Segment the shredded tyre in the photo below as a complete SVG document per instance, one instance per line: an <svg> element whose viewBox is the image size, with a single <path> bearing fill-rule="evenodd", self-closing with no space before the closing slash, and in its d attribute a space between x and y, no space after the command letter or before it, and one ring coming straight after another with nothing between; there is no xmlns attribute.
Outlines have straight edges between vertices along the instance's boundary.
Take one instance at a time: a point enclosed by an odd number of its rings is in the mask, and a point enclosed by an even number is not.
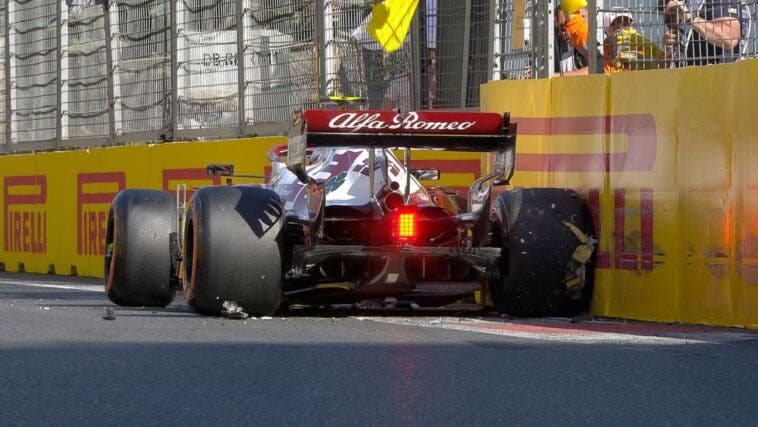
<svg viewBox="0 0 758 427"><path fill-rule="evenodd" d="M492 299L499 311L516 316L572 316L588 310L592 291L594 242L591 217L587 208L576 192L566 189L544 188L516 189L501 193L493 205L493 212L501 231L500 239L503 249L503 256L501 266L502 280L490 285Z"/></svg>

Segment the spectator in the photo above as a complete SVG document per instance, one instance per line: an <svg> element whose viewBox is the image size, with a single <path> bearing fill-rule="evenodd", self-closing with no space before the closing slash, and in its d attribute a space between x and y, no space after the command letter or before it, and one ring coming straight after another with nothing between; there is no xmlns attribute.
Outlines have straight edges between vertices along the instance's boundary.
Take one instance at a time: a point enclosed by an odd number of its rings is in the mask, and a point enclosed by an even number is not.
<svg viewBox="0 0 758 427"><path fill-rule="evenodd" d="M588 51L586 45L588 31L586 17L587 10L583 8L573 13L567 18L567 14L563 9L560 4L557 4L554 12L555 22L555 54L554 75L583 75L589 73L589 65ZM598 55L598 64L602 64L602 56Z"/></svg>
<svg viewBox="0 0 758 427"><path fill-rule="evenodd" d="M566 28L566 17L560 7L556 7L555 12L555 27L556 31L555 44L555 75L565 75L588 74L587 64L585 59L580 53L570 42L570 35Z"/></svg>
<svg viewBox="0 0 758 427"><path fill-rule="evenodd" d="M664 42L668 59L676 66L702 65L735 61L739 57L747 35L750 16L749 11L741 0L659 0L659 6L662 10L668 29L664 34Z"/></svg>
<svg viewBox="0 0 758 427"><path fill-rule="evenodd" d="M640 70L644 69L663 68L665 54L659 47L637 32L633 17L629 10L622 8L614 8L609 11L603 13L603 28L606 36L603 43L604 72L608 74L621 71Z"/></svg>

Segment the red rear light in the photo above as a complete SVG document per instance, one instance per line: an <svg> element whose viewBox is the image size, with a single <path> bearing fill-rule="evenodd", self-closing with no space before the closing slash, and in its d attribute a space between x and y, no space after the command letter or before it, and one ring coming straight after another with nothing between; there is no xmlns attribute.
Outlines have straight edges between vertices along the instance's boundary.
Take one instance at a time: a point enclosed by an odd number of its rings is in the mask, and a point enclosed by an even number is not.
<svg viewBox="0 0 758 427"><path fill-rule="evenodd" d="M409 210L403 209L397 211L397 214L395 218L393 234L397 243L409 243L416 239L417 231L417 222L416 220L417 214L415 210Z"/></svg>

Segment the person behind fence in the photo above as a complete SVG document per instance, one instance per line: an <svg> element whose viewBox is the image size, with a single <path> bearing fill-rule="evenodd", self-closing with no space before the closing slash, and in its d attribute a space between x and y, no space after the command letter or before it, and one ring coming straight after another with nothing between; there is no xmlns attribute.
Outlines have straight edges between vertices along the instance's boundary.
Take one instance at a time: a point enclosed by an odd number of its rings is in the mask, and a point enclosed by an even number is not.
<svg viewBox="0 0 758 427"><path fill-rule="evenodd" d="M554 12L556 37L555 38L555 56L554 75L578 75L589 74L589 53L587 47L588 30L586 0L565 0L557 4ZM598 64L602 64L602 58L598 52Z"/></svg>
<svg viewBox="0 0 758 427"><path fill-rule="evenodd" d="M635 25L634 18L630 11L624 8L614 8L603 13L603 28L606 36L603 42L603 53L604 73L609 74L621 71L642 70L646 69L665 68L665 54L662 49L639 33Z"/></svg>
<svg viewBox="0 0 758 427"><path fill-rule="evenodd" d="M745 51L750 22L750 12L744 2L737 0L659 0L659 8L663 13L667 29L664 36L667 58L671 60L672 66L684 66L734 62Z"/></svg>

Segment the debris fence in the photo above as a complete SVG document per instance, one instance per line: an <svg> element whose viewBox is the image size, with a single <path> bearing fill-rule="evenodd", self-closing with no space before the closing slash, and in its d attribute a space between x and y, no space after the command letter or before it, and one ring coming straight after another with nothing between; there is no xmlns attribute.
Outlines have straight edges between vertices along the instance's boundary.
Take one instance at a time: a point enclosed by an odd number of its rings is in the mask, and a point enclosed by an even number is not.
<svg viewBox="0 0 758 427"><path fill-rule="evenodd" d="M420 0L412 25L401 48L388 54L365 32L376 0L0 0L0 153L69 149L136 142L283 134L287 131L293 110L318 106L328 96L355 96L363 99L366 107L388 109L479 109L479 86L489 80L544 78L556 75L555 64L561 29L556 24L557 1L515 0ZM733 40L705 41L694 32L694 24L667 14L661 0L589 0L588 8L589 37L585 52L599 52L588 56L589 73L610 72L603 65L617 65L612 71L678 67L727 62L756 56L758 45L754 25L758 1L688 0L693 16L734 15L739 23L739 35ZM634 26L619 33L612 18L626 17ZM677 33L676 43L664 44L666 33Z"/></svg>

